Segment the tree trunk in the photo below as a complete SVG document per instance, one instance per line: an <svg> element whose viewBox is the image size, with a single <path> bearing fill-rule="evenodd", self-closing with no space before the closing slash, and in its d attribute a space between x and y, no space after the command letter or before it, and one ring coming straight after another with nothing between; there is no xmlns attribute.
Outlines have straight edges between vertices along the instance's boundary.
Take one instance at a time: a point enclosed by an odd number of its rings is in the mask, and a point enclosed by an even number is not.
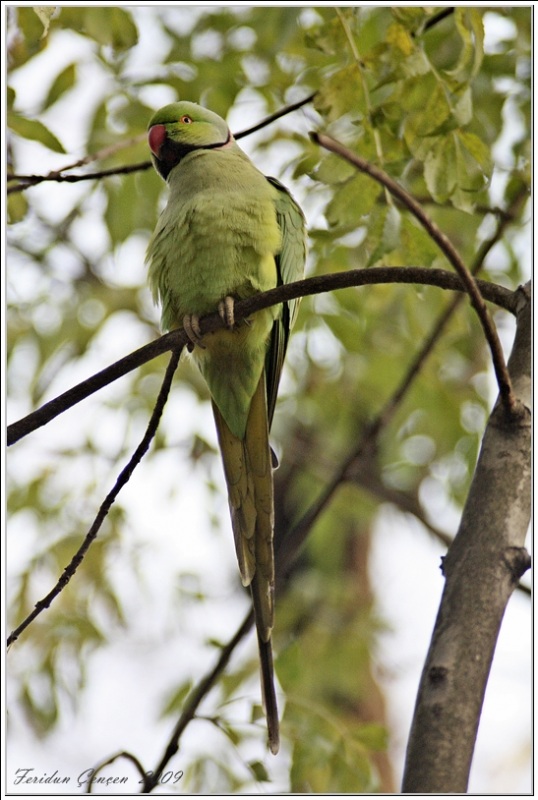
<svg viewBox="0 0 538 800"><path fill-rule="evenodd" d="M531 309L530 292L520 288L516 335L509 366L515 393L521 405L520 414L508 419L498 401L489 419L475 473L456 537L443 563L446 583L429 651L421 678L409 742L402 790L406 793L460 793L466 791L483 700L498 634L507 603L520 577L529 567L530 559L524 545L530 519L531 501L530 422L531 382Z"/></svg>

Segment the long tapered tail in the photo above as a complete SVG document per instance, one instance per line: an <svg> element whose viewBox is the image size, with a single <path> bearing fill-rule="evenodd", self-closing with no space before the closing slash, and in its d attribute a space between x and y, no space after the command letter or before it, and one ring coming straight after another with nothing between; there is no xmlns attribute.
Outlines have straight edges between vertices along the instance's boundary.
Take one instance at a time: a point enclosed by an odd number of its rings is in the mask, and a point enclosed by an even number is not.
<svg viewBox="0 0 538 800"><path fill-rule="evenodd" d="M265 379L263 374L252 399L245 434L242 440L234 435L214 402L213 407L228 490L230 509L236 549L243 585L251 588L259 648L263 702L267 719L269 747L274 754L279 750L279 723L275 690L271 638L274 614L273 493L272 460L269 444Z"/></svg>
<svg viewBox="0 0 538 800"><path fill-rule="evenodd" d="M260 670L263 704L266 716L268 733L268 742L270 750L274 754L278 753L280 740L279 729L279 720L277 702L274 683L274 677L272 643L270 633L266 641L263 637L264 632L257 622L257 633L260 663ZM256 575L251 583L251 590L256 621L262 617L261 609L257 608L259 600L259 588Z"/></svg>

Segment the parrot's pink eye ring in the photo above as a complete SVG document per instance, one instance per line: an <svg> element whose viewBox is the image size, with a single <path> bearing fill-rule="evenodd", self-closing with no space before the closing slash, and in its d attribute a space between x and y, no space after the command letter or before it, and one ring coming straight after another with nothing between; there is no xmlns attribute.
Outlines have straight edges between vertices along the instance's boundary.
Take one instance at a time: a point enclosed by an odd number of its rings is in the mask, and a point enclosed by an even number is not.
<svg viewBox="0 0 538 800"><path fill-rule="evenodd" d="M193 122L193 120L187 115L185 115L181 117L179 121L184 124L189 124Z"/></svg>

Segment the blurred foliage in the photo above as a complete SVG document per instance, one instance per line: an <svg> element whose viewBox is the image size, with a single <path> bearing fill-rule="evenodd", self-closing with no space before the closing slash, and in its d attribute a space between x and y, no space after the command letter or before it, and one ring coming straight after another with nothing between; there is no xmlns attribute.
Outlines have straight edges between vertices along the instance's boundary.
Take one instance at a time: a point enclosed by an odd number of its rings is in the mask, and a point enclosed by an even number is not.
<svg viewBox="0 0 538 800"><path fill-rule="evenodd" d="M308 140L308 129L321 127L394 177L419 199L469 265L503 215L508 215L503 236L481 266L483 275L513 288L529 273L518 245L530 183L530 9L525 7L458 7L446 14L437 7L146 7L10 6L7 10L7 108L9 172L13 175L92 172L148 161L144 132L154 109L177 98L198 101L223 115L269 114L314 92L314 103L265 128L252 145L242 140L262 169L269 162L305 207L310 233L309 274L382 265L448 266L419 225L372 181ZM291 752L288 790L299 792L358 792L394 789L375 756L387 744L381 703L378 720L360 711L365 691L377 692L371 673L371 654L379 624L370 592L357 593L357 574L347 562L351 543L369 538L380 502L418 502L422 492L457 511L465 499L491 397L484 339L469 307L460 308L355 480L342 487L316 526L277 610L277 674L287 698L282 730ZM21 192L18 178L8 180L8 393L12 418L20 417L60 391L158 334L158 318L144 282L144 252L166 189L152 169L74 184L46 182ZM354 289L303 300L274 427L275 446L282 449L277 502L280 525L291 525L301 517L397 386L448 299L438 289L392 285ZM18 557L10 585L10 623L18 624L53 584L77 548L104 494L103 476L115 476L151 412L163 368L160 360L144 367L106 396L97 412L70 411L69 445L53 431L42 451L31 441L21 443L10 462L8 507L13 531L23 531L26 557ZM49 732L89 677L89 652L106 646L120 626L129 626L132 608L113 571L118 558L138 575L140 553L124 533L129 518L120 500L72 583L13 648L18 696L36 732ZM271 765L253 759L239 770L225 755L191 761L182 791L232 791L271 786ZM221 683L212 719L236 750L247 738L264 738L258 707L253 707L254 732L241 730L227 718L229 701L257 671L254 661L231 667ZM215 494L215 450L198 428L181 448ZM172 420L168 419L157 437L153 459L179 446ZM196 403L205 404L208 396L200 377L185 366L180 378ZM197 675L169 690L164 712L177 714ZM423 506L423 519L438 519L438 510ZM198 589L188 602L202 603L205 589ZM115 430L110 446L103 430ZM228 522L216 520L228 537Z"/></svg>

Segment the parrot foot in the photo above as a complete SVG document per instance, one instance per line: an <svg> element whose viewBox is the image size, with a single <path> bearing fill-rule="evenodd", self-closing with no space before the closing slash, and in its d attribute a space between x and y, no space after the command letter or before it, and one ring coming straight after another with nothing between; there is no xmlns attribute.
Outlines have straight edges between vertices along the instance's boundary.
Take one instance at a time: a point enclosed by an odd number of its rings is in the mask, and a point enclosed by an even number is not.
<svg viewBox="0 0 538 800"><path fill-rule="evenodd" d="M218 311L219 315L228 328L232 330L235 325L234 307L235 303L234 297L227 296L218 303Z"/></svg>
<svg viewBox="0 0 538 800"><path fill-rule="evenodd" d="M205 350L205 346L202 342L202 336L199 324L199 317L195 314L188 314L183 317L183 327L189 340L187 347L191 353L196 345Z"/></svg>

